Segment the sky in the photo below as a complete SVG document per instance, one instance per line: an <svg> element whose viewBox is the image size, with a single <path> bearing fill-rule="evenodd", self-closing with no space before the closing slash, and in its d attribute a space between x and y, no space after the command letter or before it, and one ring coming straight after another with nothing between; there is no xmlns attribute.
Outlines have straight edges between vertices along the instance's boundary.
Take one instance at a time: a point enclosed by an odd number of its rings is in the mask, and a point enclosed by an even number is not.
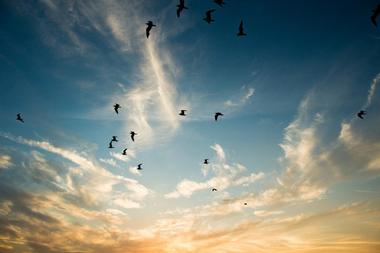
<svg viewBox="0 0 380 253"><path fill-rule="evenodd" d="M98 0L94 1L50 0L21 1L0 1L0 252L35 253L86 252L135 253L243 253L247 252L316 253L371 253L380 251L380 30L369 19L378 2L374 0L321 1L315 0L266 1L228 0L222 8L210 0L188 0L180 18L176 17L176 0ZM207 24L202 18L208 9L215 9L213 23ZM156 24L147 40L145 30L148 19ZM236 37L240 21L244 23L245 37ZM107 147L113 135L119 137L112 150ZM355 116L361 109L367 112L363 120ZM137 132L135 143L130 140L129 131ZM215 123L214 112L225 114ZM113 109L115 102L121 105L118 115ZM188 110L185 117L178 115L181 109ZM15 120L19 112L26 123ZM203 164L204 159L209 159L209 165ZM121 155L127 147L127 156ZM141 162L143 170L136 169Z"/></svg>

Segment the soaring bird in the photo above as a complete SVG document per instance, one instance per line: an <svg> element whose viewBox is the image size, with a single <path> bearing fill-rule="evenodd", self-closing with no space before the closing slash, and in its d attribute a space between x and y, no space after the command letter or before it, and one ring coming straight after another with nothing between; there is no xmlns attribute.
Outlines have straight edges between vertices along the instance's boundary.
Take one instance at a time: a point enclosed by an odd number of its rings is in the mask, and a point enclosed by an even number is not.
<svg viewBox="0 0 380 253"><path fill-rule="evenodd" d="M142 164L138 164L137 169L138 170L142 170L142 167L140 167L144 164L140 163Z"/></svg>
<svg viewBox="0 0 380 253"><path fill-rule="evenodd" d="M115 111L118 115L118 109L122 108L121 107L120 105L116 103L116 104L113 106Z"/></svg>
<svg viewBox="0 0 380 253"><path fill-rule="evenodd" d="M206 17L202 19L204 20L208 23L211 24L209 23L216 21L214 20L213 20L211 15L215 10L216 9L211 9L207 11L206 10L205 16Z"/></svg>
<svg viewBox="0 0 380 253"><path fill-rule="evenodd" d="M378 4L376 8L373 10L372 11L373 13L371 17L371 20L374 26L377 27L377 20L376 22L377 17L380 13L380 4Z"/></svg>
<svg viewBox="0 0 380 253"><path fill-rule="evenodd" d="M214 0L215 3L221 7L223 7L224 3L225 4L224 0Z"/></svg>
<svg viewBox="0 0 380 253"><path fill-rule="evenodd" d="M245 205L247 205L246 201L244 204Z"/></svg>
<svg viewBox="0 0 380 253"><path fill-rule="evenodd" d="M150 32L152 28L156 26L152 21L149 21L145 24L147 25L146 32L146 37L149 38Z"/></svg>
<svg viewBox="0 0 380 253"><path fill-rule="evenodd" d="M364 115L366 115L366 111L362 110L358 112L357 115L359 118L364 119Z"/></svg>
<svg viewBox="0 0 380 253"><path fill-rule="evenodd" d="M210 159L204 159L204 163L202 164L209 164L208 160Z"/></svg>
<svg viewBox="0 0 380 253"><path fill-rule="evenodd" d="M181 110L179 114L181 116L186 116L186 111L188 110Z"/></svg>
<svg viewBox="0 0 380 253"><path fill-rule="evenodd" d="M177 17L179 18L181 13L184 9L188 9L185 5L185 0L180 0L178 5L177 6Z"/></svg>
<svg viewBox="0 0 380 253"><path fill-rule="evenodd" d="M134 141L135 134L136 135L138 134L133 131L131 131L130 134L131 138L134 143L135 139Z"/></svg>
<svg viewBox="0 0 380 253"><path fill-rule="evenodd" d="M217 191L217 189L216 188L212 188L212 192Z"/></svg>
<svg viewBox="0 0 380 253"><path fill-rule="evenodd" d="M118 136L112 136L112 138L111 142L115 142L113 141L118 142L117 137Z"/></svg>
<svg viewBox="0 0 380 253"><path fill-rule="evenodd" d="M109 144L109 147L107 148L114 148L112 145L112 140Z"/></svg>
<svg viewBox="0 0 380 253"><path fill-rule="evenodd" d="M20 121L20 122L24 123L23 117L22 119L20 112L19 114L18 112L16 120Z"/></svg>
<svg viewBox="0 0 380 253"><path fill-rule="evenodd" d="M215 119L215 121L217 121L219 116L221 116L225 115L220 112L216 112L214 117Z"/></svg>
<svg viewBox="0 0 380 253"><path fill-rule="evenodd" d="M125 148L122 153L122 155L127 155L126 150L127 152L127 148Z"/></svg>
<svg viewBox="0 0 380 253"><path fill-rule="evenodd" d="M241 21L239 27L239 33L238 31L237 36L244 36L248 35L244 32L243 21Z"/></svg>

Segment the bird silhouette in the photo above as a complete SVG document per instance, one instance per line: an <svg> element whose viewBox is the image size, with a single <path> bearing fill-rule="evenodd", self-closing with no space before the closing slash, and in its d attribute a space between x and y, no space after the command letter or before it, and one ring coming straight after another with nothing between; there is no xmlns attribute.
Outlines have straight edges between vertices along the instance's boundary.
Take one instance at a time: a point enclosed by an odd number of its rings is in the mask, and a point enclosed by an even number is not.
<svg viewBox="0 0 380 253"><path fill-rule="evenodd" d="M188 110L181 110L179 114L181 116L186 116L186 111Z"/></svg>
<svg viewBox="0 0 380 253"><path fill-rule="evenodd" d="M377 27L377 20L376 22L377 17L380 13L380 4L378 4L376 8L373 11L372 9L373 14L371 16L371 20L374 26Z"/></svg>
<svg viewBox="0 0 380 253"><path fill-rule="evenodd" d="M217 191L219 191L215 188L212 188L212 192Z"/></svg>
<svg viewBox="0 0 380 253"><path fill-rule="evenodd" d="M244 36L248 35L244 32L243 21L241 21L239 27L239 33L238 31L237 36Z"/></svg>
<svg viewBox="0 0 380 253"><path fill-rule="evenodd" d="M214 117L215 119L215 121L217 121L219 116L221 116L225 115L220 112L216 112Z"/></svg>
<svg viewBox="0 0 380 253"><path fill-rule="evenodd" d="M149 21L145 24L147 25L146 32L146 37L149 38L150 32L152 28L156 26L152 21Z"/></svg>
<svg viewBox="0 0 380 253"><path fill-rule="evenodd" d="M115 142L113 141L118 142L117 137L118 136L112 136L112 138L111 142Z"/></svg>
<svg viewBox="0 0 380 253"><path fill-rule="evenodd" d="M205 16L206 17L202 19L204 20L208 23L211 24L209 23L216 21L214 20L213 20L211 15L215 10L216 9L211 9L207 11L206 10Z"/></svg>
<svg viewBox="0 0 380 253"><path fill-rule="evenodd" d="M125 148L122 153L122 155L127 155L126 150L127 152L127 148Z"/></svg>
<svg viewBox="0 0 380 253"><path fill-rule="evenodd" d="M107 148L114 148L112 145L112 140L109 144L109 147Z"/></svg>
<svg viewBox="0 0 380 253"><path fill-rule="evenodd" d="M130 134L131 138L133 142L135 141L134 137L136 137L134 136L138 134L133 131L131 131Z"/></svg>
<svg viewBox="0 0 380 253"><path fill-rule="evenodd" d="M224 0L214 0L215 3L221 7L223 7L224 3L225 4Z"/></svg>
<svg viewBox="0 0 380 253"><path fill-rule="evenodd" d="M209 164L208 160L210 159L204 159L204 163L202 164Z"/></svg>
<svg viewBox="0 0 380 253"><path fill-rule="evenodd" d="M113 106L115 111L118 115L118 109L122 108L121 107L120 105L116 103L116 104Z"/></svg>
<svg viewBox="0 0 380 253"><path fill-rule="evenodd" d="M142 167L140 167L144 164L140 163L142 164L138 164L137 169L138 170L142 170Z"/></svg>
<svg viewBox="0 0 380 253"><path fill-rule="evenodd" d="M245 205L247 205L246 201L244 204Z"/></svg>
<svg viewBox="0 0 380 253"><path fill-rule="evenodd" d="M20 122L24 123L23 117L22 119L20 112L19 114L18 112L16 120L20 121Z"/></svg>
<svg viewBox="0 0 380 253"><path fill-rule="evenodd" d="M364 114L365 116L367 112L363 110L362 110L358 112L357 115L359 118L364 119Z"/></svg>
<svg viewBox="0 0 380 253"><path fill-rule="evenodd" d="M178 5L177 6L177 17L179 18L181 13L184 9L188 9L185 5L185 0L180 0Z"/></svg>

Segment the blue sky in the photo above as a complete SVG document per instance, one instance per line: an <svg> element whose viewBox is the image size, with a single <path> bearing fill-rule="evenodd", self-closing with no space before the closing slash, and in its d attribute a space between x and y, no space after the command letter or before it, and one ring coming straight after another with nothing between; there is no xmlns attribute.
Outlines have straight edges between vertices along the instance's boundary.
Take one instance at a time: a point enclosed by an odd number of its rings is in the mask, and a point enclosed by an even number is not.
<svg viewBox="0 0 380 253"><path fill-rule="evenodd" d="M374 252L379 246L378 202L380 161L379 98L377 87L379 77L380 31L371 24L369 18L376 1L250 1L230 1L222 8L211 1L189 0L180 18L175 15L177 1L115 1L0 1L0 180L3 190L0 196L0 218L6 229L0 231L0 249L6 252L49 252L78 251L99 252L104 249L114 252L210 252L251 252L259 249L263 252L313 252L329 242L331 252ZM89 239L76 241L77 246L65 245L64 240L85 233ZM208 24L202 20L205 10L215 8L214 23ZM145 36L145 24L150 19L156 24L148 40ZM248 36L239 38L235 35L242 19ZM120 137L112 152L107 147L112 135ZM356 113L362 109L369 111L365 120L357 120ZM218 110L225 114L218 122L214 122L213 115ZM132 129L138 133L135 144L130 141L129 133ZM116 102L123 106L117 116L112 109ZM26 124L15 121L17 112L22 114ZM186 118L178 115L180 108L189 110ZM201 164L206 157L212 162L208 167ZM142 162L144 170L139 174L135 168ZM336 229L336 215L344 216ZM127 157L120 155L124 148L129 148ZM49 233L52 245L42 239ZM260 241L251 240L260 232ZM230 238L231 243L221 242L222 238ZM219 189L215 194L209 190L214 187ZM35 227L42 227L34 236ZM288 234L280 231L290 227ZM177 234L173 243L168 239ZM309 232L319 224L316 232ZM241 245L233 244L240 239Z"/></svg>

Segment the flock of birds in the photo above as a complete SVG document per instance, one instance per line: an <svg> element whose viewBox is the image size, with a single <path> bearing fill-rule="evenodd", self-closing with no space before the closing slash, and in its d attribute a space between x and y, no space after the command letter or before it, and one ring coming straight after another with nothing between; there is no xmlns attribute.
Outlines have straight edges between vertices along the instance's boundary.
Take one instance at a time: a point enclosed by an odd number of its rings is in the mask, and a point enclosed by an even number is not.
<svg viewBox="0 0 380 253"><path fill-rule="evenodd" d="M377 26L377 18L380 13L380 5L379 3L373 11L372 10L373 14L371 16L371 21L376 28ZM212 13L216 11L215 9L208 9L205 13L204 21L210 24L215 21L212 17ZM189 9L185 5L185 0L179 0L179 4L177 6L177 17L179 18L183 10ZM148 39L152 28L156 26L152 21L149 21L145 24L147 25L146 30L146 36ZM248 35L244 32L243 21L241 21L238 30L237 36L245 36ZM118 141L117 136L112 136L111 140L108 147L110 149L114 148L113 143ZM357 114L357 118L363 119L367 112L361 109ZM116 114L119 114L119 109L123 108L117 102L113 107ZM215 112L214 116L214 120L218 121L219 117L224 116L222 112ZM221 7L226 4L224 0L212 0ZM181 109L178 115L183 117L187 116L187 110ZM135 142L135 137L137 133L133 131L130 132L130 137L133 142ZM18 113L16 120L24 123L24 119L22 118L21 113ZM139 163L136 168L138 170L142 170L143 163ZM208 166L209 162L209 159L204 159L203 164ZM126 156L128 148L122 150L122 155ZM214 192L219 191L215 188L212 188L211 191ZM248 205L245 202L244 205Z"/></svg>

